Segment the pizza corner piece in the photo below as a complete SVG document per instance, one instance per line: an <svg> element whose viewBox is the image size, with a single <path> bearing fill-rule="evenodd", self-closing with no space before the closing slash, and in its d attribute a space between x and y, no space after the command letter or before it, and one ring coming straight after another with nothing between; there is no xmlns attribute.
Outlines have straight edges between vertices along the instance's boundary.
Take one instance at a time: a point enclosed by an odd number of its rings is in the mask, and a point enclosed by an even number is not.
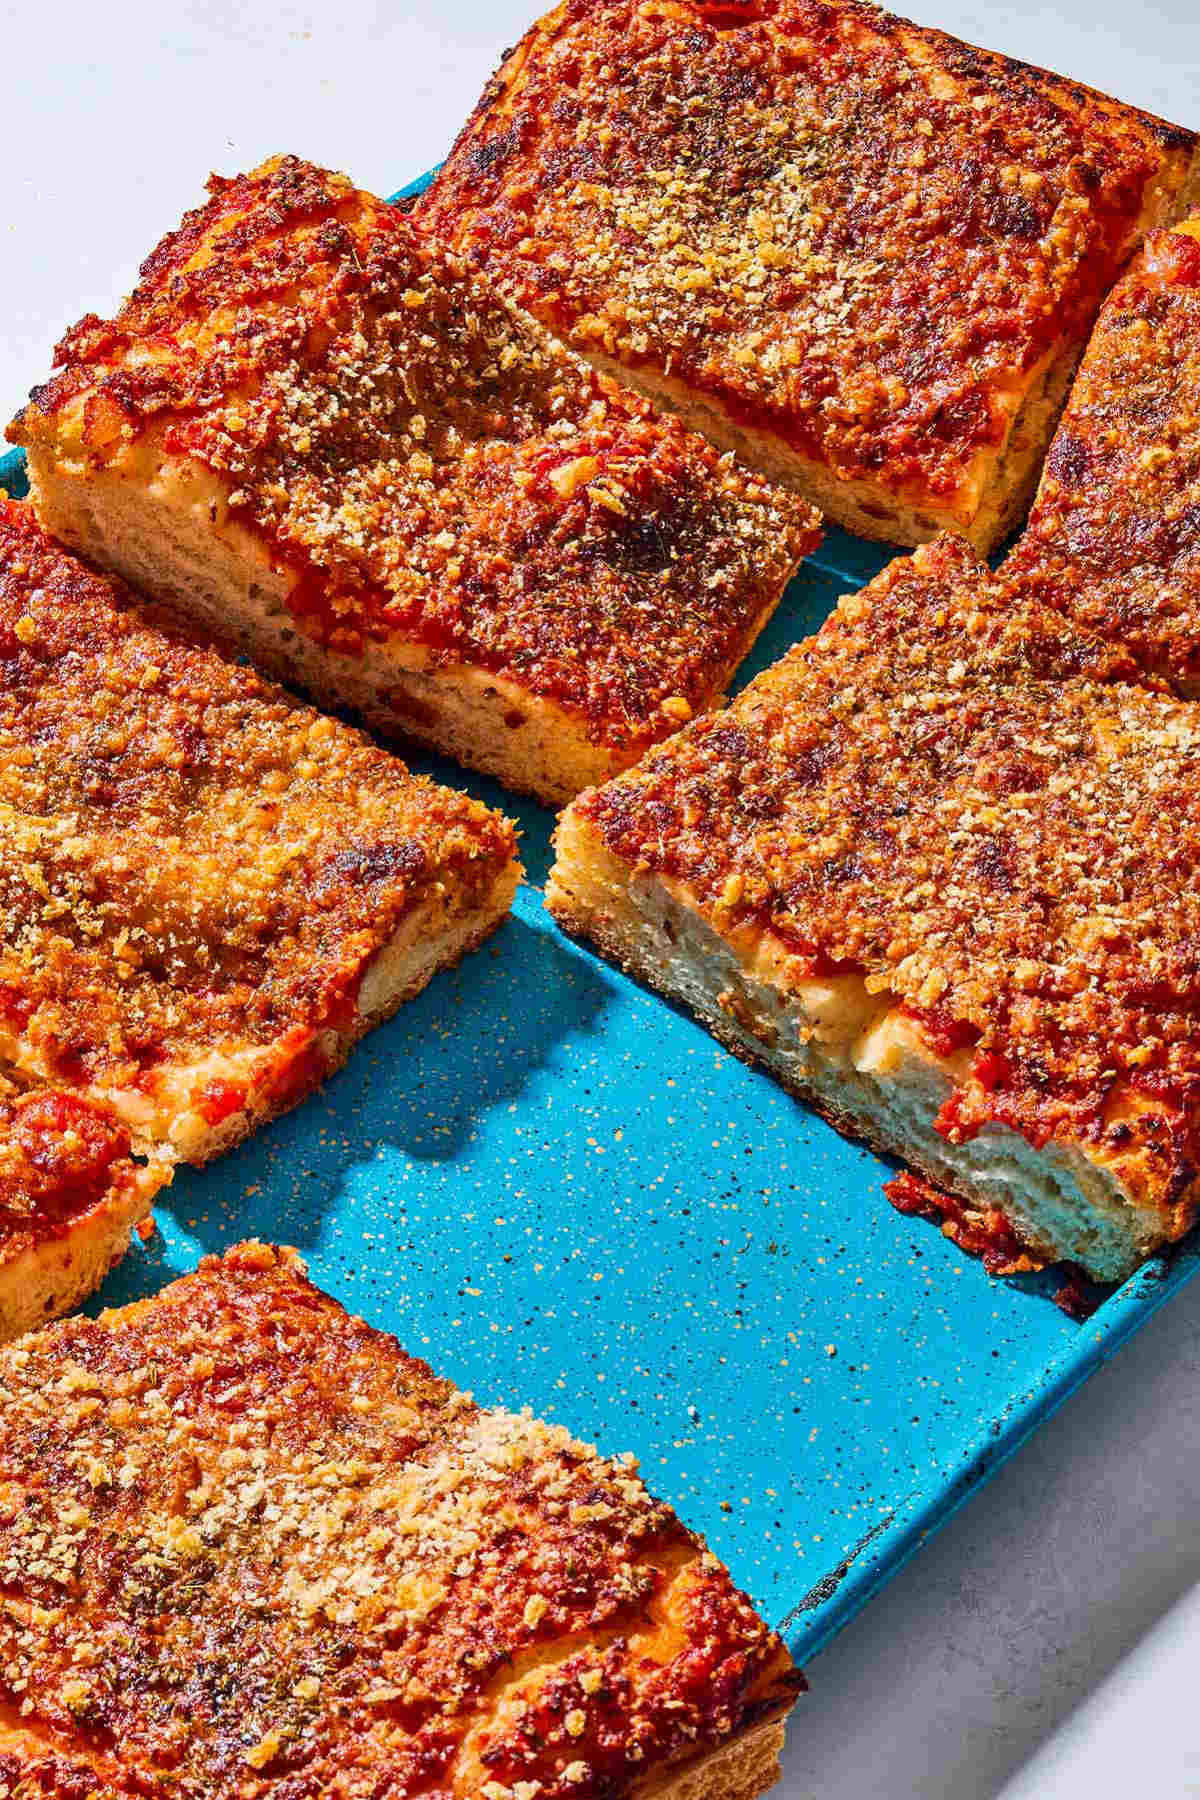
<svg viewBox="0 0 1200 1800"><path fill-rule="evenodd" d="M646 1490L632 1456L609 1457L525 1412L482 1408L309 1283L296 1253L247 1242L135 1305L54 1325L0 1352L0 1416L5 1492L0 1538L7 1597L0 1675L0 1777L14 1793L93 1793L114 1800L184 1791L198 1799L439 1794L460 1800L753 1800L776 1780L784 1720L804 1684L785 1647L704 1543Z"/></svg>
<svg viewBox="0 0 1200 1800"><path fill-rule="evenodd" d="M418 740L553 807L635 761L642 751L718 700L820 529L813 509L598 373L411 226L402 211L295 157L276 157L249 175L210 181L209 198L148 257L135 293L111 321L87 317L59 345L56 370L9 430L27 450L33 505L54 534L328 703L354 708L377 730Z"/></svg>
<svg viewBox="0 0 1200 1800"><path fill-rule="evenodd" d="M160 1160L142 1161L132 1156L129 1135L112 1114L70 1093L47 1088L21 1090L0 1079L0 1342L14 1338L75 1307L94 1291L127 1250L133 1230L149 1217L151 1201L170 1178L170 1167Z"/></svg>
<svg viewBox="0 0 1200 1800"><path fill-rule="evenodd" d="M1147 671L1190 698L1200 695L1200 426L1195 397L1200 388L1200 215L1152 232L1103 306L1051 444L1027 526L1003 565L1006 576L1028 593L1067 614L1080 626L1127 647Z"/></svg>
<svg viewBox="0 0 1200 1800"><path fill-rule="evenodd" d="M1059 407L1103 297L1145 232L1169 217L1193 176L1196 135L1077 84L850 0L595 0L558 6L530 30L493 79L414 217L599 366L632 382L756 466L803 492L832 521L864 536L911 545L953 529L987 552L1005 539L1026 509Z"/></svg>
<svg viewBox="0 0 1200 1800"><path fill-rule="evenodd" d="M358 732L302 705L78 560L44 533L26 504L0 500L0 1069L20 1087L59 1089L114 1120L140 1158L203 1163L306 1095L343 1062L354 1042L486 937L507 916L519 874L513 824L469 797L417 777Z"/></svg>
<svg viewBox="0 0 1200 1800"><path fill-rule="evenodd" d="M1098 1280L1115 1280L1189 1229L1200 1201L1200 1035L1195 1026L1200 889L1200 710L1144 677L1133 656L991 573L963 541L945 537L894 564L720 713L694 723L626 776L582 796L562 816L546 903L559 922L692 1010L733 1052L762 1064L842 1130L902 1160L934 1187L958 1198L968 1226L997 1214L1034 1258L1072 1261Z"/></svg>

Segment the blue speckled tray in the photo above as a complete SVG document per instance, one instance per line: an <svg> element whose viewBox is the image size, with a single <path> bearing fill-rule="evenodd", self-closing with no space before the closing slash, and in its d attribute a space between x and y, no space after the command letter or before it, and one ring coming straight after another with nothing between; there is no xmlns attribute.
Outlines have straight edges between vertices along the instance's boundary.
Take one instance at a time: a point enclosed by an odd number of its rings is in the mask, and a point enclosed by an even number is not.
<svg viewBox="0 0 1200 1800"><path fill-rule="evenodd" d="M1196 1247L1142 1270L1081 1327L1052 1304L1052 1276L997 1282L927 1225L900 1217L880 1194L888 1169L718 1046L698 1025L559 934L542 907L552 815L446 763L418 755L413 762L520 817L528 882L499 935L367 1040L323 1093L205 1172L182 1169L157 1209L161 1232L108 1279L100 1300L112 1304L153 1291L200 1256L251 1234L299 1245L317 1282L485 1401L529 1405L611 1450L634 1449L651 1484L699 1528L803 1659L813 1655L1040 1422L1197 1270ZM833 531L793 584L742 678L764 667L886 561L886 552ZM0 483L20 491L20 460L0 458Z"/></svg>

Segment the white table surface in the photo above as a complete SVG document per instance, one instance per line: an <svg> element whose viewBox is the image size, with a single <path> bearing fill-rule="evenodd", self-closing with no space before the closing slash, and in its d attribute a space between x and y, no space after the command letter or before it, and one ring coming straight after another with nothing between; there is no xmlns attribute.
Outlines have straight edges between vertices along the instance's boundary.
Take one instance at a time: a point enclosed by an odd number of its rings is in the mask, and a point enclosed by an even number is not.
<svg viewBox="0 0 1200 1800"><path fill-rule="evenodd" d="M1150 1800L1200 1794L1200 1735L1193 1660L1200 1657L1200 1284L1196 1284L1092 1382L809 1668L813 1689L794 1717L779 1800L1090 1800L1133 1792ZM384 193L439 159L505 46L529 23L528 0L417 0L406 8L354 0L272 5L266 0L110 1L27 0L0 9L8 178L0 222L5 324L0 340L0 411L46 374L50 344L83 310L111 307L160 233L197 199L209 169L232 172L284 148L347 170L362 184ZM922 0L922 20L1070 74L1185 122L1200 123L1200 11L1195 0L1014 0L1009 6Z"/></svg>

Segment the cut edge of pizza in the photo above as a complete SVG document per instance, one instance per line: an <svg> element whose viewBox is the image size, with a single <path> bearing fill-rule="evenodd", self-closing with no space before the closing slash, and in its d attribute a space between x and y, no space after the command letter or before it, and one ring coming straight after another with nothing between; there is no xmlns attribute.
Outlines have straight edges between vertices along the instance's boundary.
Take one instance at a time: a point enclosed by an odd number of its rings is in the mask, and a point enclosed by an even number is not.
<svg viewBox="0 0 1200 1800"><path fill-rule="evenodd" d="M645 1488L632 1456L609 1457L529 1413L481 1407L308 1282L297 1254L250 1241L213 1258L148 1300L53 1327L0 1354L0 1410L7 1490L36 1509L46 1537L1 1530L10 1605L43 1594L44 1544L68 1536L77 1553L71 1590L54 1610L31 1604L0 1678L0 1762L48 1788L61 1770L118 1797L141 1792L157 1775L168 1728L173 1764L198 1800L223 1800L233 1780L249 1800L297 1778L324 1793L348 1765L360 1784L406 1794L436 1778L439 1793L472 1800L751 1800L776 1780L784 1721L804 1683L785 1647L706 1545ZM145 1681L112 1680L111 1661L72 1654L97 1641L136 1659ZM196 1689L195 1660L227 1674Z"/></svg>
<svg viewBox="0 0 1200 1800"><path fill-rule="evenodd" d="M1200 743L1200 709L1141 682L1134 662L1044 609L1028 608L959 541L944 538L895 563L721 713L694 724L618 780L582 795L561 817L545 903L560 925L691 1011L737 1056L761 1064L842 1132L906 1163L934 1188L958 1197L975 1236L1015 1240L1014 1268L1068 1259L1099 1280L1116 1280L1188 1229L1200 1204L1196 1034L1178 1029L1188 1005L1187 925L1196 900L1177 860L1200 815L1192 752ZM1178 904L1163 908L1162 886L1174 879Z"/></svg>

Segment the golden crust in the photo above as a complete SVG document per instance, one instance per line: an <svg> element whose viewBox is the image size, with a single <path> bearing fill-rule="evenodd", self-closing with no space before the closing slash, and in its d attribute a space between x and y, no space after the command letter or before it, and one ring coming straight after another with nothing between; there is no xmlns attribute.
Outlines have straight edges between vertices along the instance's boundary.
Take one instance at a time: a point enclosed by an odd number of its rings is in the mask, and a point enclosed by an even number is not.
<svg viewBox="0 0 1200 1800"><path fill-rule="evenodd" d="M213 533L249 528L291 580L285 603L306 636L342 658L417 644L429 670L484 669L576 717L591 740L618 752L620 767L718 696L818 531L813 511L597 375L417 236L397 210L294 158L278 158L250 176L210 182L211 198L147 260L138 290L112 323L87 318L58 347L59 374L35 396L9 435L79 481L83 507L89 471L118 472L146 482L138 451L196 462L211 472ZM396 727L420 730L398 700Z"/></svg>
<svg viewBox="0 0 1200 1800"><path fill-rule="evenodd" d="M34 1795L41 1770L54 1766L113 1795L305 1799L437 1793L455 1800L619 1800L787 1711L800 1684L784 1648L702 1544L645 1491L631 1458L608 1459L528 1416L484 1410L309 1285L292 1254L244 1244L145 1303L50 1329L0 1358L0 1780Z"/></svg>
<svg viewBox="0 0 1200 1800"><path fill-rule="evenodd" d="M1106 637L1127 645L1142 665L1189 693L1200 691L1200 415L1196 403L1200 376L1200 220L1154 234L1104 306L1049 453L1026 531L1005 565L1005 573L1029 592Z"/></svg>
<svg viewBox="0 0 1200 1800"><path fill-rule="evenodd" d="M186 1118L200 1134L199 1155L224 1146L226 1126L244 1128L308 1093L371 1020L360 1012L363 984L410 924L489 930L503 911L495 896L515 881L513 826L474 801L415 777L357 733L313 712L135 603L126 589L86 568L43 535L28 508L0 499L0 1058L19 1076L106 1099L148 1139L188 1148L177 1127Z"/></svg>
<svg viewBox="0 0 1200 1800"><path fill-rule="evenodd" d="M1133 1204L1159 1214L1159 1241L1180 1237L1196 1212L1200 1141L1200 1041L1195 1028L1200 894L1200 711L1136 681L1133 659L1026 599L949 538L886 571L720 714L696 723L631 773L580 798L569 813L630 871L677 883L695 910L734 946L775 945L781 982L856 973L871 993L895 1000L944 1069L958 1076L936 1122L943 1139L961 1145L990 1123L1008 1126L1035 1146L1076 1146L1113 1176Z"/></svg>
<svg viewBox="0 0 1200 1800"><path fill-rule="evenodd" d="M532 28L492 81L415 217L571 343L674 389L687 416L689 396L737 441L759 442L776 472L790 448L798 486L817 482L828 515L912 541L948 524L970 534L978 514L993 538L1010 511L987 492L989 482L1019 484L1054 423L1045 407L1023 421L1037 441L1001 463L1015 423L1047 374L1080 349L1103 296L1147 225L1160 221L1187 171L1195 136L1060 78L848 0L569 0Z"/></svg>

